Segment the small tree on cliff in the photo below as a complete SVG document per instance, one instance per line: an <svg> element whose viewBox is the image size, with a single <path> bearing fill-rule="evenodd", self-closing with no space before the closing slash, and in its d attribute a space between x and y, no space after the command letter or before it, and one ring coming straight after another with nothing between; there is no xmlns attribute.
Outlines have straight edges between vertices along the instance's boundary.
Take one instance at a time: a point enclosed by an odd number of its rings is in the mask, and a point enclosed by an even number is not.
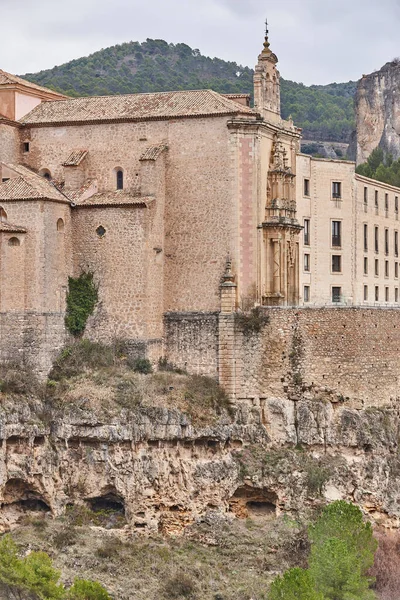
<svg viewBox="0 0 400 600"><path fill-rule="evenodd" d="M374 556L377 546L370 523L365 523L361 510L357 507L344 501L337 501L325 507L319 519L309 528L309 536L311 543L311 551L309 561L309 570L292 569L274 581L270 591L269 600L373 600L376 596L370 588L373 581L367 574L374 561Z"/></svg>
<svg viewBox="0 0 400 600"><path fill-rule="evenodd" d="M272 584L269 592L268 600L324 600L322 595L315 590L315 583L310 572L299 568L294 568L287 571L281 576L277 577Z"/></svg>

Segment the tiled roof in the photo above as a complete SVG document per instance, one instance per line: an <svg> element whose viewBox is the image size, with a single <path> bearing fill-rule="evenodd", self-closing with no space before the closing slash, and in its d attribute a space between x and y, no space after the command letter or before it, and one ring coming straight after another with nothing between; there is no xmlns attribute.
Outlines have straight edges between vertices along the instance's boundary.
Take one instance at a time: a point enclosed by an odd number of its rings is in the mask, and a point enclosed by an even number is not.
<svg viewBox="0 0 400 600"><path fill-rule="evenodd" d="M86 156L88 154L88 150L74 150L63 164L63 166L78 166Z"/></svg>
<svg viewBox="0 0 400 600"><path fill-rule="evenodd" d="M26 233L26 229L23 227L15 225L13 225L9 223L4 221L0 221L0 232L19 233Z"/></svg>
<svg viewBox="0 0 400 600"><path fill-rule="evenodd" d="M157 160L157 159L163 151L167 149L167 145L164 143L150 146L144 151L139 160L142 161L148 160L153 161Z"/></svg>
<svg viewBox="0 0 400 600"><path fill-rule="evenodd" d="M65 202L69 200L49 181L27 168L20 165L13 165L7 164L6 166L17 174L17 177L12 177L5 182L0 184L0 200L5 201L35 199L46 199Z"/></svg>
<svg viewBox="0 0 400 600"><path fill-rule="evenodd" d="M42 87L35 84L19 77L6 72L0 69L0 85L6 85L19 84L32 89L50 94L64 98L65 96L47 88Z"/></svg>
<svg viewBox="0 0 400 600"><path fill-rule="evenodd" d="M84 200L75 202L78 207L113 206L131 205L146 206L154 200L154 196L139 197L119 189L118 191L97 193Z"/></svg>
<svg viewBox="0 0 400 600"><path fill-rule="evenodd" d="M41 103L20 121L25 124L36 125L78 123L110 121L133 121L161 119L242 114L255 115L253 110L211 90L203 90L199 91L185 91L109 96L72 98L61 101L53 101Z"/></svg>

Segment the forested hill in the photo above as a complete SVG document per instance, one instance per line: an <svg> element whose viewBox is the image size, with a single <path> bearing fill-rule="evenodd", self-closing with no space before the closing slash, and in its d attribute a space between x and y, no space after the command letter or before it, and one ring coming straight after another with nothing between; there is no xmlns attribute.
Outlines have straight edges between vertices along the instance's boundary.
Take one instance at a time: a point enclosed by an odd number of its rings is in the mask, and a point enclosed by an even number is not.
<svg viewBox="0 0 400 600"><path fill-rule="evenodd" d="M92 95L102 95L209 88L222 93L252 93L253 70L234 63L201 55L200 51L183 44L169 44L165 41L148 39L145 43L131 42L103 49L93 54L41 72L22 76L40 85L51 88L71 96ZM294 82L282 80L282 115L285 119L291 114L296 125L303 128L305 138L329 141L347 141L354 126L353 98L356 87L356 82L309 87Z"/></svg>

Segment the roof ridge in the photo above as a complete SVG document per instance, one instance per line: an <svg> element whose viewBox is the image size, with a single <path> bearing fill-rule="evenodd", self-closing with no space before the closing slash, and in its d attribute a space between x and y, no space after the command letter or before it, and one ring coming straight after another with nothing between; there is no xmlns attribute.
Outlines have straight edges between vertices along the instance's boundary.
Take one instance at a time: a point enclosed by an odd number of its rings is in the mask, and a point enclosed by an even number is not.
<svg viewBox="0 0 400 600"><path fill-rule="evenodd" d="M60 93L36 84L30 81L17 76L0 69L0 85L4 85L16 83L40 91L53 94L59 96L64 99L66 97ZM7 81L1 82L3 77Z"/></svg>

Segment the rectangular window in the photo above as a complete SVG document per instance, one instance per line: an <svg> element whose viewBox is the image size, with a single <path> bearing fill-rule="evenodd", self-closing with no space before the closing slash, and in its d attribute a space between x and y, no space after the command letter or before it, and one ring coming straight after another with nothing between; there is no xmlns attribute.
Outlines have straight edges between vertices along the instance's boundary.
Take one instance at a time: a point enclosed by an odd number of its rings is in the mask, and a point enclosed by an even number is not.
<svg viewBox="0 0 400 600"><path fill-rule="evenodd" d="M332 182L332 198L336 199L340 199L342 197L341 190L341 182Z"/></svg>
<svg viewBox="0 0 400 600"><path fill-rule="evenodd" d="M310 272L310 254L304 254L304 271L306 272Z"/></svg>
<svg viewBox="0 0 400 600"><path fill-rule="evenodd" d="M398 262L395 262L395 276L396 280L398 278L399 268Z"/></svg>
<svg viewBox="0 0 400 600"><path fill-rule="evenodd" d="M364 187L364 204L368 204L368 188L366 187Z"/></svg>
<svg viewBox="0 0 400 600"><path fill-rule="evenodd" d="M304 219L304 245L310 246L310 220L308 219Z"/></svg>
<svg viewBox="0 0 400 600"><path fill-rule="evenodd" d="M364 224L364 251L368 251L368 225L366 224Z"/></svg>
<svg viewBox="0 0 400 600"><path fill-rule="evenodd" d="M377 190L375 190L375 207L378 208L379 204L379 194Z"/></svg>
<svg viewBox="0 0 400 600"><path fill-rule="evenodd" d="M379 260L377 259L375 259L375 276L379 276Z"/></svg>
<svg viewBox="0 0 400 600"><path fill-rule="evenodd" d="M388 278L389 276L389 261L386 260L385 263L385 277Z"/></svg>
<svg viewBox="0 0 400 600"><path fill-rule="evenodd" d="M389 194L387 193L385 193L385 211L387 212L389 209Z"/></svg>
<svg viewBox="0 0 400 600"><path fill-rule="evenodd" d="M308 179L304 179L304 196L309 197L310 195L310 180Z"/></svg>
<svg viewBox="0 0 400 600"><path fill-rule="evenodd" d="M364 285L364 301L367 301L368 299L368 286L366 285Z"/></svg>
<svg viewBox="0 0 400 600"><path fill-rule="evenodd" d="M28 153L30 150L30 143L28 142L24 142L23 145L23 151L24 153Z"/></svg>
<svg viewBox="0 0 400 600"><path fill-rule="evenodd" d="M399 211L399 205L398 196L395 196L395 213L398 213Z"/></svg>
<svg viewBox="0 0 400 600"><path fill-rule="evenodd" d="M385 287L385 302L389 302L389 287Z"/></svg>
<svg viewBox="0 0 400 600"><path fill-rule="evenodd" d="M377 226L375 226L374 231L374 237L375 253L378 253L379 251L379 230Z"/></svg>
<svg viewBox="0 0 400 600"><path fill-rule="evenodd" d="M385 229L385 255L388 255L389 253L389 230L387 229Z"/></svg>
<svg viewBox="0 0 400 600"><path fill-rule="evenodd" d="M394 249L395 257L398 257L398 231L395 231L394 236Z"/></svg>
<svg viewBox="0 0 400 600"><path fill-rule="evenodd" d="M342 243L341 238L341 221L332 221L332 246L335 247L341 247Z"/></svg>
<svg viewBox="0 0 400 600"><path fill-rule="evenodd" d="M310 301L310 286L304 286L304 302L307 303Z"/></svg>
<svg viewBox="0 0 400 600"><path fill-rule="evenodd" d="M332 287L332 302L335 303L340 303L341 301L342 291L341 287Z"/></svg>
<svg viewBox="0 0 400 600"><path fill-rule="evenodd" d="M340 273L342 271L341 264L341 256L339 255L332 255L332 272L336 273Z"/></svg>
<svg viewBox="0 0 400 600"><path fill-rule="evenodd" d="M366 257L364 257L364 274L367 275L368 273L368 258Z"/></svg>
<svg viewBox="0 0 400 600"><path fill-rule="evenodd" d="M399 297L399 289L397 288L395 288L395 302L398 303Z"/></svg>
<svg viewBox="0 0 400 600"><path fill-rule="evenodd" d="M375 286L375 302L378 302L379 300L379 286Z"/></svg>

